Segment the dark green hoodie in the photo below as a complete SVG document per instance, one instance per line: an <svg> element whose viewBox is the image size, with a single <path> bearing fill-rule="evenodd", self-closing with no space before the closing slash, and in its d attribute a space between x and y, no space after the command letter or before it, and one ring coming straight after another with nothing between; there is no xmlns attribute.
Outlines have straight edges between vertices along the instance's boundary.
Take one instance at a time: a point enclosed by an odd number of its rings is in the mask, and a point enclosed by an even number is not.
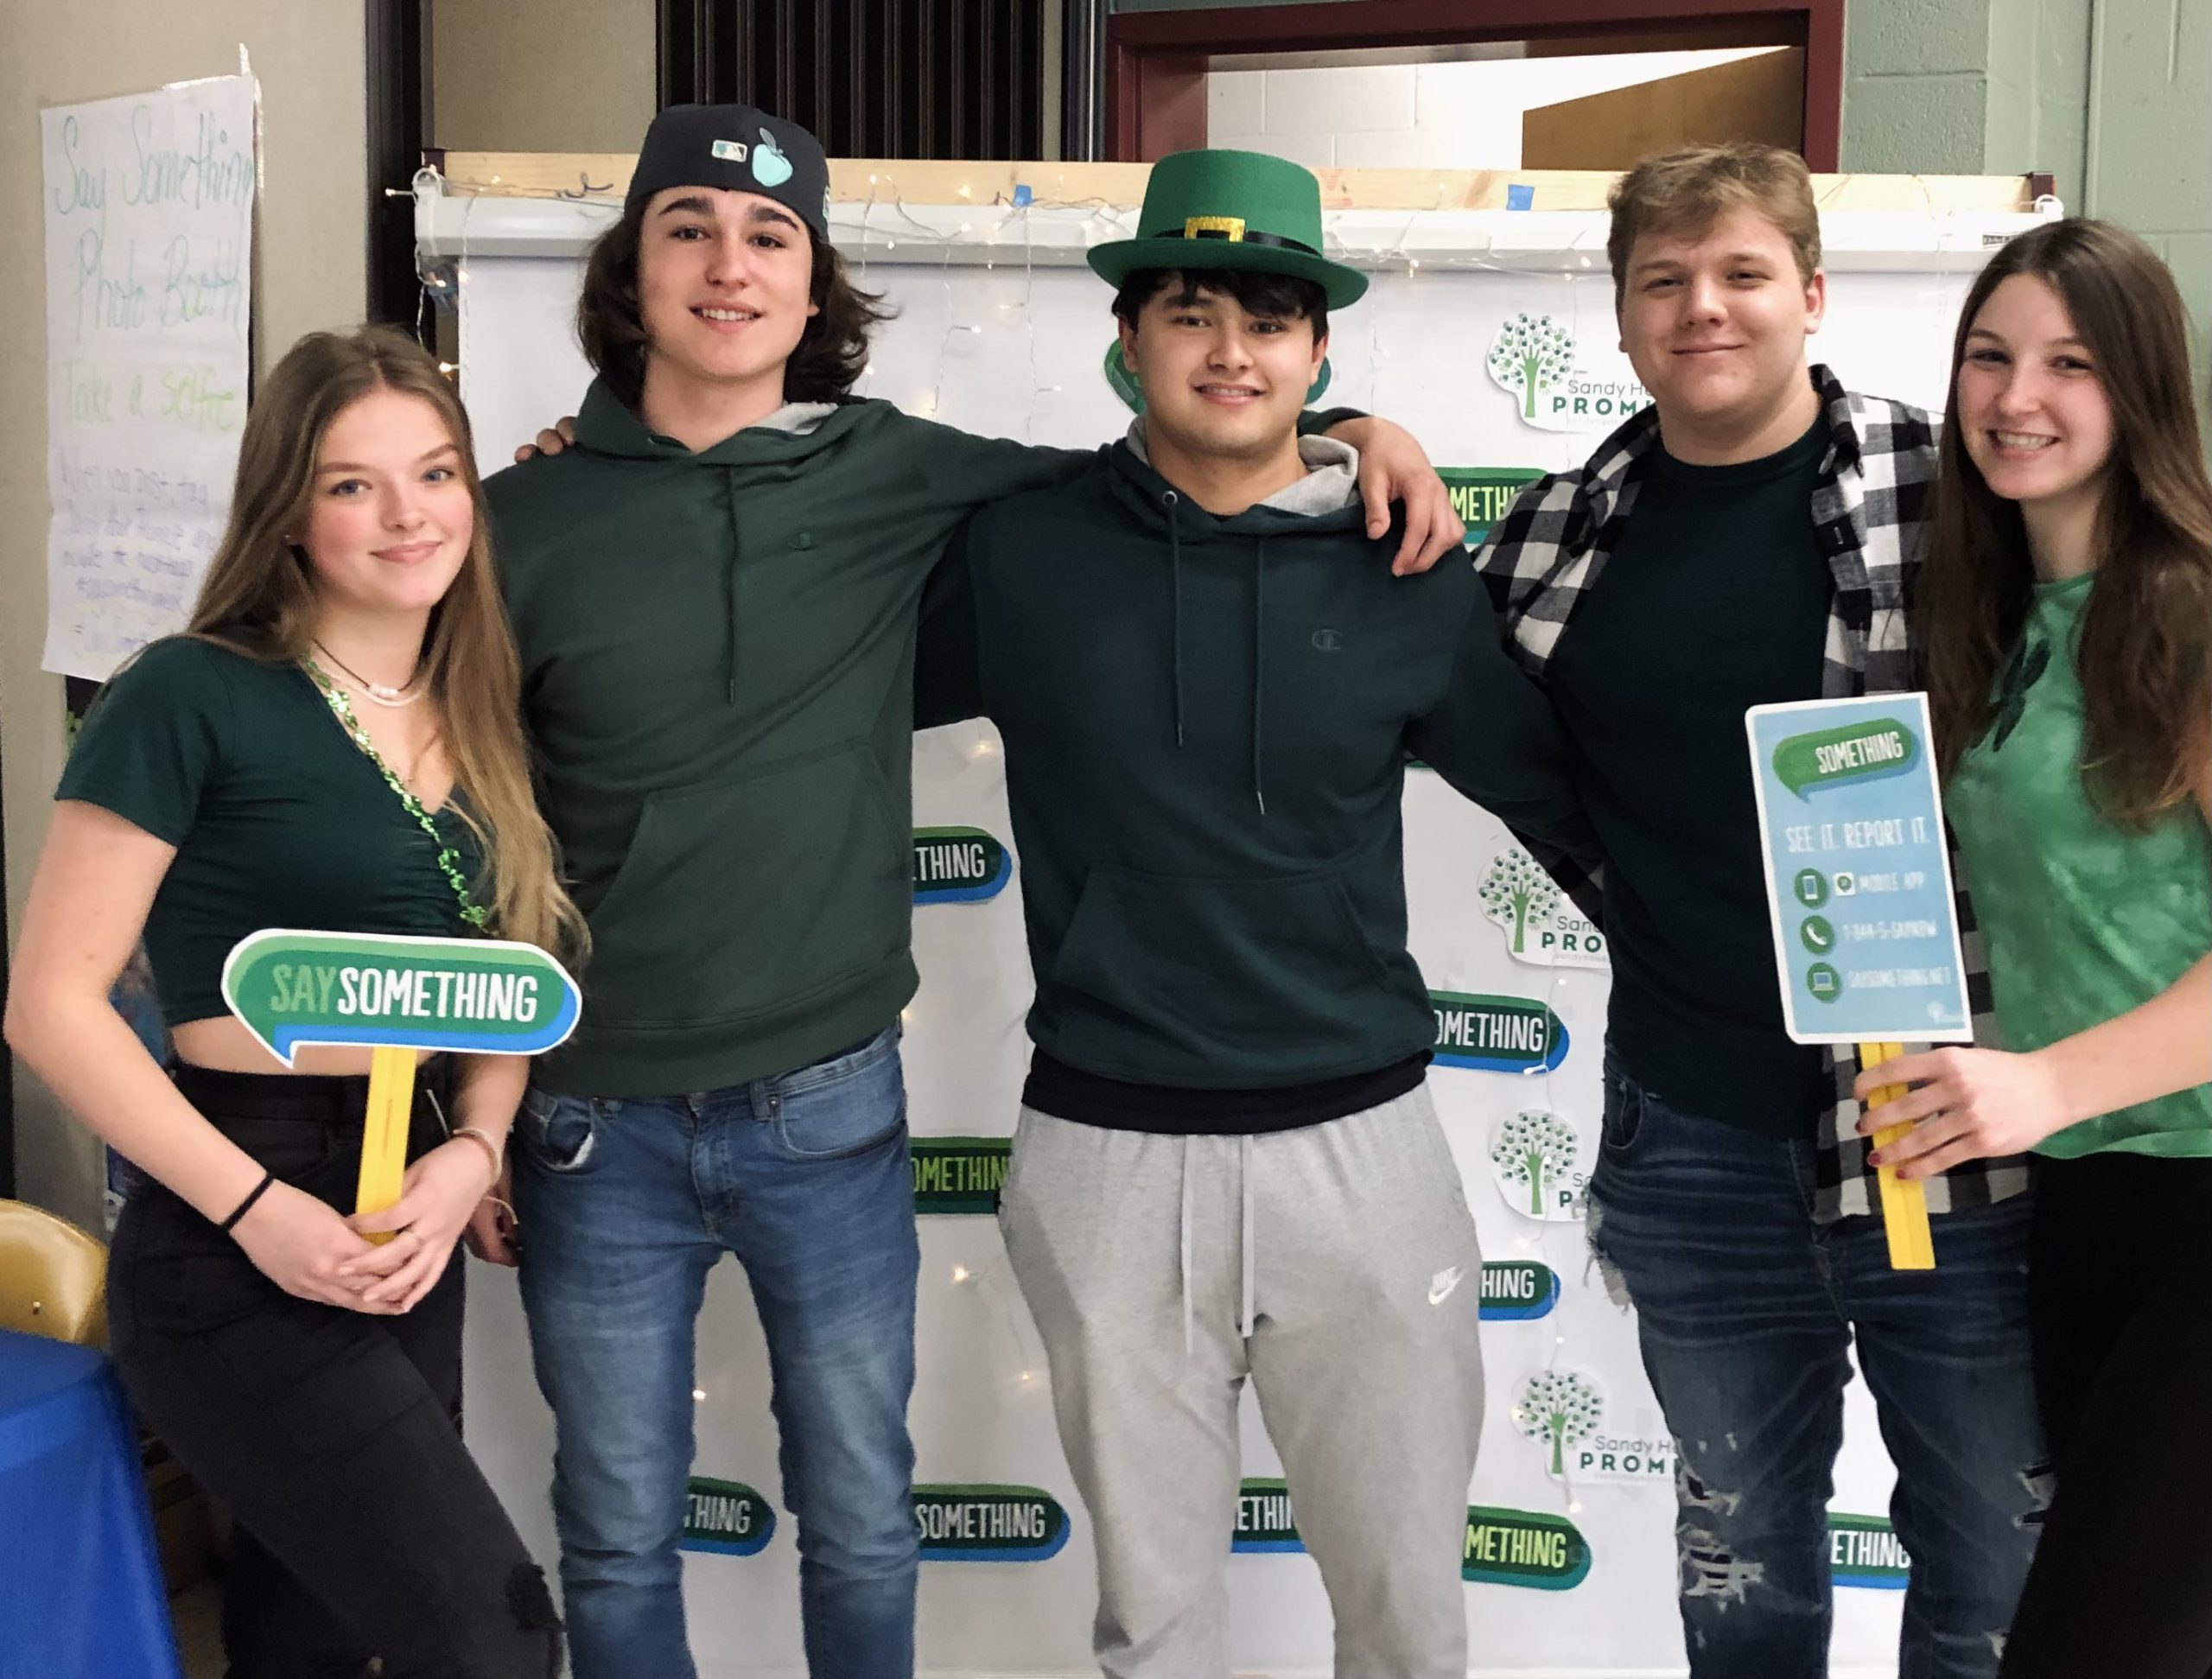
<svg viewBox="0 0 2212 1679"><path fill-rule="evenodd" d="M1549 705L1503 653L1488 598L1463 558L1404 580L1389 570L1396 536L1369 540L1358 506L1306 515L1264 505L1219 518L1185 499L1124 442L1073 482L985 508L969 524L932 586L923 630L919 712L925 723L985 713L1001 730L1036 992L1028 1030L1047 1056L1082 1072L1134 1084L1209 1091L1287 1088L1376 1071L1427 1052L1435 1029L1425 983L1408 950L1400 808L1406 754L1421 758L1503 819L1580 851L1591 845Z"/></svg>
<svg viewBox="0 0 2212 1679"><path fill-rule="evenodd" d="M575 448L496 474L487 484L544 807L594 938L577 1034L538 1065L542 1081L569 1094L639 1096L718 1088L801 1066L881 1030L912 996L911 675L917 611L924 581L958 522L982 503L1069 477L1092 457L972 436L869 400L841 404L804 433L755 426L699 453L652 432L597 383L582 406Z"/></svg>

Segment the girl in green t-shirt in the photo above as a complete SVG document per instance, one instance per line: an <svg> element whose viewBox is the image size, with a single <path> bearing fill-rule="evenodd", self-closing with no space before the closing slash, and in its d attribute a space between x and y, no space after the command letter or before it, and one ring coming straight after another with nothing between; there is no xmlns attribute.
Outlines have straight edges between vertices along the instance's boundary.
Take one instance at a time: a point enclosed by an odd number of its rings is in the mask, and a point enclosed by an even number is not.
<svg viewBox="0 0 2212 1679"><path fill-rule="evenodd" d="M238 1519L222 1619L232 1674L382 1672L419 1679L543 1679L559 1670L561 1633L546 1584L453 1426L461 1374L461 1236L504 1247L488 1196L528 1072L520 1058L442 1055L418 1066L402 1197L383 1212L353 1216L372 1050L304 1047L288 1070L226 1009L219 979L227 951L245 935L272 927L456 936L486 931L574 952L579 923L557 881L520 733L517 658L494 576L465 416L430 356L396 331L308 336L267 375L245 425L231 513L185 634L153 643L109 683L74 746L26 907L5 1023L8 1042L73 1112L145 1175L119 1216L107 1276L112 1351L137 1407L180 1460ZM107 998L143 938L178 1065L168 1076Z"/></svg>
<svg viewBox="0 0 2212 1679"><path fill-rule="evenodd" d="M2171 273L2139 239L2105 223L2069 219L2024 233L1999 251L1969 292L1958 329L1931 543L1921 583L1932 714L1949 817L1987 946L1995 1014L2008 1049L1939 1049L1861 1075L1860 1091L1902 1079L1916 1088L1865 1116L1864 1129L1916 1121L1912 1135L1882 1152L1906 1176L1927 1176L1969 1158L2033 1149L2039 1157L2030 1267L2031 1327L2057 1487L2004 1658L2001 1679L2204 1679L2212 1664L2212 502L2190 390L2187 318Z"/></svg>

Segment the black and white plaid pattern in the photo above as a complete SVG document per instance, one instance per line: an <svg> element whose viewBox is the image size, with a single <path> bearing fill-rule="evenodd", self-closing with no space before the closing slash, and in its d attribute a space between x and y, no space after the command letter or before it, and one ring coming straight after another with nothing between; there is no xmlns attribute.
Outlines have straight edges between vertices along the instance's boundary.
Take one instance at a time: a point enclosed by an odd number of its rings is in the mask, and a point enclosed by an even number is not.
<svg viewBox="0 0 2212 1679"><path fill-rule="evenodd" d="M1811 368L1831 435L1810 510L1834 583L1823 658L1823 696L1834 697L1910 690L1914 682L1907 605L1936 465L1936 423L1922 410L1847 391L1826 366ZM1510 652L1540 681L1584 595L1595 586L1631 512L1644 466L1660 436L1656 409L1645 408L1608 437L1582 469L1551 474L1528 487L1493 530L1476 563L1497 605ZM1877 1173L1866 1164L1870 1145L1854 1131L1860 1110L1852 1093L1859 1065L1846 1048L1827 1053L1837 1099L1823 1114L1819 1134L1816 1216L1823 1222L1878 1210ZM1931 1213L1987 1205L2027 1188L2027 1163L2019 1156L1969 1161L1925 1182ZM1963 885L1955 887L1976 1040L1996 1042L1984 947ZM1602 878L1526 836L1519 836L1588 917L1602 926Z"/></svg>

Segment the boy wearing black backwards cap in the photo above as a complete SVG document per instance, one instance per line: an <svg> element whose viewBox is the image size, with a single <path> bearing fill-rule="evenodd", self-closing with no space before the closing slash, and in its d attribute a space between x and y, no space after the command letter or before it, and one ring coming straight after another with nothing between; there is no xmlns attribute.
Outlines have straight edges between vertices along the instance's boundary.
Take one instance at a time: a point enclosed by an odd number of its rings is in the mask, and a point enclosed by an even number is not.
<svg viewBox="0 0 2212 1679"><path fill-rule="evenodd" d="M579 414L575 447L489 480L545 808L594 938L582 1026L538 1066L520 1120L512 1198L528 1248L521 1281L537 1375L557 1421L555 1499L566 1610L577 1679L690 1679L678 1556L695 1427L695 1326L708 1274L727 1251L744 1264L767 1339L786 1502L797 1519L806 1657L817 1679L902 1679L912 1672L917 1550L908 1432L917 1257L897 1018L917 986L910 951L912 654L922 584L951 531L977 506L1083 471L1090 456L978 438L851 397L879 314L828 242L826 160L804 129L744 105L669 109L648 131L620 219L588 257L578 328L597 375ZM1389 486L1433 550L1457 541L1441 487L1404 434L1382 428ZM1379 422L1352 421L1349 436L1375 455ZM486 1247L512 1257L486 1212Z"/></svg>

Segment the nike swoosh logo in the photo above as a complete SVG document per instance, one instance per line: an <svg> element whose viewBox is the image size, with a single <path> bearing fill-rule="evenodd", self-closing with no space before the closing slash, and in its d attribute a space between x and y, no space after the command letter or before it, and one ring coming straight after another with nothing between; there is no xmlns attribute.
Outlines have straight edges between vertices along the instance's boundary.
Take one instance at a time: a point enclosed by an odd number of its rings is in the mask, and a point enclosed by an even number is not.
<svg viewBox="0 0 2212 1679"><path fill-rule="evenodd" d="M1440 1305L1454 1291L1465 1275L1465 1267L1454 1267L1438 1273L1433 1277L1428 1294L1428 1301L1432 1306Z"/></svg>

